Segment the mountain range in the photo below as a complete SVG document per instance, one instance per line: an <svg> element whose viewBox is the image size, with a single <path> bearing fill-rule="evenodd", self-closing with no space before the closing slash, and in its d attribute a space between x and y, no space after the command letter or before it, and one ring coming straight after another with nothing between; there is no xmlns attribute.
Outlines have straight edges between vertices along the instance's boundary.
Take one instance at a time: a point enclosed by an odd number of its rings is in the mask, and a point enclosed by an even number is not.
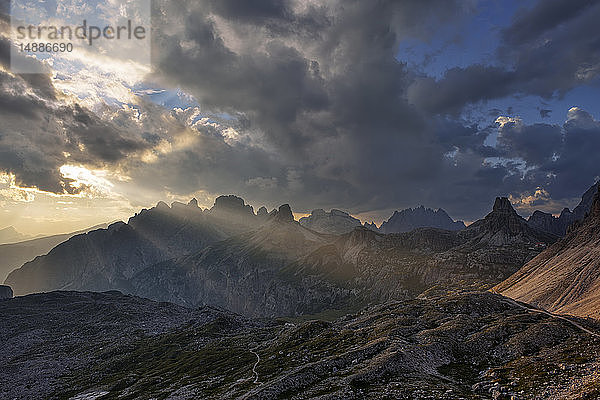
<svg viewBox="0 0 600 400"><path fill-rule="evenodd" d="M583 220L571 226L566 236L524 266L507 280L496 286L495 290L507 296L542 308L557 313L596 318L600 318L600 187L593 198L593 204L589 213Z"/></svg>
<svg viewBox="0 0 600 400"><path fill-rule="evenodd" d="M528 219L529 224L535 227L560 236L565 236L570 225L577 221L582 221L586 214L590 211L595 193L600 189L600 181L587 190L582 197L581 202L571 211L567 208L563 209L558 218L551 214L536 210Z"/></svg>
<svg viewBox="0 0 600 400"><path fill-rule="evenodd" d="M442 209L435 210L421 206L415 208L410 208L400 211L395 211L392 216L379 227L380 233L398 233L409 232L415 229L425 227L431 227L454 231L460 230L465 228L464 222L460 221L455 221Z"/></svg>
<svg viewBox="0 0 600 400"><path fill-rule="evenodd" d="M507 199L497 199L492 212L485 218L460 231L423 228L400 234L381 234L359 226L351 232L341 235L318 233L295 221L289 204L259 216L240 198L222 195L211 209L202 211L194 200L187 204L175 203L170 207L162 202L150 210L144 210L125 223L120 222L103 229L76 236L10 274L6 281L17 295L54 290L117 290L161 301L167 301L187 306L218 306L249 316L301 315L321 312L330 309L355 309L371 302L414 297L435 285L481 284L492 285L507 277L540 252L540 247L555 241L557 237L532 227L514 211Z"/></svg>
<svg viewBox="0 0 600 400"><path fill-rule="evenodd" d="M487 216L459 230L424 227L401 233L384 233L359 225L344 233L318 232L353 217L343 212L315 212L302 223L295 221L290 205L285 204L270 212L262 206L257 213L238 196L220 196L209 210L201 209L196 201L168 204L161 202L123 222L75 236L12 272L6 281L14 288L0 285L0 398L36 399L41 398L90 399L130 398L289 399L431 398L555 399L598 398L598 321L555 314L547 311L599 318L600 195L598 191L582 221L572 223L565 237L535 226L517 214L508 198L498 196Z"/></svg>
<svg viewBox="0 0 600 400"><path fill-rule="evenodd" d="M321 233L342 234L350 232L357 226L361 226L361 222L360 220L341 210L333 209L329 212L327 212L322 209L317 209L312 211L310 215L299 219L300 224L305 227Z"/></svg>

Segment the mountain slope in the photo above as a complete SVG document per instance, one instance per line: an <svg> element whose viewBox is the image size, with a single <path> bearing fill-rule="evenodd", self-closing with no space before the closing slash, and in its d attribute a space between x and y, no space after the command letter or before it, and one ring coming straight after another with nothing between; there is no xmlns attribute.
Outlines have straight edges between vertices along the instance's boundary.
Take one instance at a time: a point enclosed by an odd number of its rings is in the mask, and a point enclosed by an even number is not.
<svg viewBox="0 0 600 400"><path fill-rule="evenodd" d="M416 208L411 208L400 211L395 211L391 217L380 226L379 231L383 233L400 233L409 232L415 229L425 227L437 228L446 230L457 231L465 228L465 224L461 221L453 221L443 209L435 210L421 206Z"/></svg>
<svg viewBox="0 0 600 400"><path fill-rule="evenodd" d="M327 242L331 237L306 229L294 220L289 206L283 204L266 224L255 231L237 235L212 245L190 256L166 261L141 271L131 278L132 293L157 300L174 302L189 306L210 305L222 307L249 316L293 315L318 312L341 304L348 295L348 291L321 280L312 280L307 276L296 276L292 273L285 272L284 267Z"/></svg>
<svg viewBox="0 0 600 400"><path fill-rule="evenodd" d="M475 222L459 234L473 243L487 243L499 246L505 245L522 244L547 244L554 243L559 237L552 234L530 226L527 221L518 215L507 198L503 197L498 197L495 201L492 212L483 219Z"/></svg>
<svg viewBox="0 0 600 400"><path fill-rule="evenodd" d="M269 316L310 314L332 309L351 309L373 302L411 298L434 286L447 287L492 285L506 278L538 253L537 243L552 236L529 227L514 211L508 202L498 199L495 209L486 218L459 232L430 228L420 228L407 233L383 235L362 227L342 236L322 234L306 228L294 220L290 207L285 205L261 218L261 223L253 223L258 218L239 198L223 198L209 212L203 212L194 205L173 204L172 208L163 203L132 218L129 222L112 225L107 229L75 237L11 274L7 282L18 294L59 289L100 291L115 289L161 301L168 301L187 306L215 305L249 316ZM245 227L247 232L234 234Z"/></svg>
<svg viewBox="0 0 600 400"><path fill-rule="evenodd" d="M572 226L569 233L565 237L531 261L512 276L497 286L495 290L509 297L541 307L553 312L564 313L580 316L589 316L600 319L600 188L596 195L589 215L582 221Z"/></svg>
<svg viewBox="0 0 600 400"><path fill-rule="evenodd" d="M34 239L16 243L0 245L0 282L4 282L10 272L20 267L26 262L32 260L37 256L41 256L48 253L52 248L74 236L94 230L107 228L108 224L102 224L87 229L66 234L56 235Z"/></svg>

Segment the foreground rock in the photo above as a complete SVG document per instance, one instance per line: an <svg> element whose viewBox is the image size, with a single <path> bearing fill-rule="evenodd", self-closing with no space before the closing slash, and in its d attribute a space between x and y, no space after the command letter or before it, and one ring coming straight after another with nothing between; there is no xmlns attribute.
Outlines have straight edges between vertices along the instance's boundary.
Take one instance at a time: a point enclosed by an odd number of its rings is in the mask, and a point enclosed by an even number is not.
<svg viewBox="0 0 600 400"><path fill-rule="evenodd" d="M102 394L107 398L231 399L324 398L330 399L397 398L423 399L492 398L595 398L600 381L597 374L600 342L566 321L530 312L492 293L455 293L442 296L426 293L420 298L376 306L329 321L310 319L253 321L225 311L211 308L192 310L165 303L157 303L117 293L90 293L56 292L17 298L0 304L0 398L36 399L43 398L90 398L93 393ZM581 322L591 329L598 327Z"/></svg>
<svg viewBox="0 0 600 400"><path fill-rule="evenodd" d="M600 318L600 188L597 193L589 215L581 222L572 226L570 232L564 238L532 260L511 277L497 286L496 290L510 297L559 313L566 313L583 317Z"/></svg>
<svg viewBox="0 0 600 400"><path fill-rule="evenodd" d="M10 286L0 285L0 300L8 299L12 299L13 297L13 292Z"/></svg>

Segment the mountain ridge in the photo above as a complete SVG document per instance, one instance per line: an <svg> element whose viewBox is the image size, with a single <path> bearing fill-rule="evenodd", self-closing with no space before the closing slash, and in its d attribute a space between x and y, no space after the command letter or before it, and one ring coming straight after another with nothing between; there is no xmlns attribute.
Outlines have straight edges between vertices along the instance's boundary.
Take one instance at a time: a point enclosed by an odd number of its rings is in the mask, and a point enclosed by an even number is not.
<svg viewBox="0 0 600 400"><path fill-rule="evenodd" d="M441 208L435 210L422 206L414 208L408 208L401 211L395 211L390 218L379 227L379 231L383 233L400 233L409 232L415 229L428 227L444 229L453 231L457 231L465 228L464 221L455 221Z"/></svg>
<svg viewBox="0 0 600 400"><path fill-rule="evenodd" d="M581 221L573 223L566 236L532 260L513 275L498 285L495 290L506 296L541 307L553 312L596 318L600 318L600 187L594 197L590 213Z"/></svg>

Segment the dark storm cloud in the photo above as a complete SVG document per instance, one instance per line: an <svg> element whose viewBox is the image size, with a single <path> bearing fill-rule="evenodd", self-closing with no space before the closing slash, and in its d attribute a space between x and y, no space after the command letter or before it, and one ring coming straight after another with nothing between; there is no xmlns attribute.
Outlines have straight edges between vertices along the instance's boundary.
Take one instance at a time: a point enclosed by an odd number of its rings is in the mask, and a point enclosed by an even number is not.
<svg viewBox="0 0 600 400"><path fill-rule="evenodd" d="M539 1L532 9L518 11L512 24L501 32L502 39L498 53L497 65L473 65L463 68L455 68L447 71L439 81L429 77L418 78L410 89L411 99L414 103L435 113L458 115L465 105L515 94L529 94L549 98L557 94L561 95L573 88L586 83L600 76L600 31L596 28L600 17L600 2L581 0L574 1Z"/></svg>
<svg viewBox="0 0 600 400"><path fill-rule="evenodd" d="M250 123L249 129L260 131L277 152L275 168L261 168L257 178L275 178L279 185L272 190L255 191L247 187L241 190L249 196L266 201L273 197L282 202L293 198L297 207L308 209L315 206L342 206L362 210L412 205L421 202L439 206L441 192L451 193L452 184L473 178L480 179L483 158L495 155L495 149L482 145L489 132L466 126L452 119L436 118L408 103L406 93L411 81L411 72L395 58L398 42L409 35L427 37L427 23L463 16L466 11L460 4L445 1L431 2L349 2L329 2L329 7L298 10L288 3L286 9L266 7L271 11L240 16L241 8L236 8L235 23L227 25L221 19L231 15L219 8L212 8L210 3L190 3L184 13L167 5L158 13L167 16L155 52L161 75L191 90L203 106L244 115ZM483 213L493 194L481 190L483 198L471 199ZM175 32L166 25L178 20L177 10L184 30ZM277 21L286 21L295 29L274 31L271 27L280 25ZM183 185L194 180L191 172L180 177ZM244 172L254 169L256 161L246 160ZM199 171L193 159L184 171ZM310 21L310 30L299 28L301 21ZM484 187L498 184L495 174ZM242 174L247 182L254 182L253 177ZM454 191L459 199L468 195ZM264 18L271 20L264 26ZM468 208L460 206L462 213Z"/></svg>
<svg viewBox="0 0 600 400"><path fill-rule="evenodd" d="M510 27L503 32L505 42L509 45L518 46L524 42L534 41L538 39L540 35L557 28L560 25L576 17L585 12L597 2L594 0L545 0L538 3L533 7L524 13L518 12L516 17Z"/></svg>
<svg viewBox="0 0 600 400"><path fill-rule="evenodd" d="M498 148L503 156L518 157L525 161L530 169L523 175L523 180L533 187L542 187L556 200L573 197L577 197L591 185L600 175L600 166L598 162L597 150L600 145L600 122L596 120L586 111L573 107L568 113L567 120L562 126L545 124L522 125L518 123L506 123L499 129ZM516 194L517 190L510 193Z"/></svg>
<svg viewBox="0 0 600 400"><path fill-rule="evenodd" d="M499 129L498 146L499 150L507 157L518 157L523 159L530 165L540 166L549 163L560 151L562 144L562 131L559 126L546 124L535 124L523 127L521 123L510 122L505 124Z"/></svg>
<svg viewBox="0 0 600 400"><path fill-rule="evenodd" d="M474 2L438 0L420 1L277 1L207 0L203 1L154 2L153 43L157 82L187 90L198 100L203 114L228 116L215 123L186 127L186 110L174 110L169 114L154 104L140 102L141 126L136 126L125 111L111 112L109 118L63 101L47 75L16 76L0 73L0 83L7 88L0 95L0 170L14 172L19 183L57 192L73 190L59 172L60 165L71 162L97 167L119 168L140 187L182 195L202 190L212 193L238 193L257 205L291 202L296 209L340 207L362 212L419 205L445 208L454 216L471 220L487 213L496 195L521 194L542 186L558 196L575 197L599 173L594 150L598 143L598 122L582 110L572 110L564 127L546 124L529 125L478 126L458 117L464 105L517 93L552 94L595 77L598 38L590 15L597 14L597 6L561 13L557 2L548 3L548 18L561 14L561 19L548 24L525 11L503 35L504 41L498 66L475 65L448 70L440 81L417 75L397 57L398 43L407 38L429 38L440 24L454 23L472 12ZM498 146L486 144L498 132Z"/></svg>
<svg viewBox="0 0 600 400"><path fill-rule="evenodd" d="M551 186L553 192L558 198L567 197L572 193L576 193L583 188L587 188L590 184L590 179L600 178L600 167L598 155L598 149L600 149L600 121L596 120L586 111L573 107L568 114L568 118L563 127L564 133L564 141L559 157L554 164L544 166L544 170L549 170L557 175Z"/></svg>
<svg viewBox="0 0 600 400"><path fill-rule="evenodd" d="M479 127L457 118L464 105L518 93L532 93L547 96L589 80L595 73L597 36L591 35L599 7L579 2L563 13L564 3L542 2L533 10L523 12L505 32L498 66L475 65L448 70L440 81L427 77L416 77L396 56L399 42L407 37L428 38L436 24L456 21L472 10L462 2L331 1L327 3L262 1L252 3L204 1L204 2L159 3L155 56L160 78L191 91L207 109L243 116L244 130L250 136L246 157L229 149L212 165L189 158L176 184L179 191L194 189L187 182L207 181L195 176L209 176L214 188L221 175L241 193L259 201L294 201L295 206L307 209L317 206L338 206L364 211L424 203L444 207L465 218L484 214L497 194L517 194L545 184L566 144L563 127L547 125L521 126L519 131L505 126L496 149L483 143L498 127ZM252 182L277 182L271 189L253 189ZM499 164L486 161L490 156L502 160ZM540 19L535 13L541 13L549 19ZM524 174L523 163L530 169ZM240 169L232 174L229 168Z"/></svg>

